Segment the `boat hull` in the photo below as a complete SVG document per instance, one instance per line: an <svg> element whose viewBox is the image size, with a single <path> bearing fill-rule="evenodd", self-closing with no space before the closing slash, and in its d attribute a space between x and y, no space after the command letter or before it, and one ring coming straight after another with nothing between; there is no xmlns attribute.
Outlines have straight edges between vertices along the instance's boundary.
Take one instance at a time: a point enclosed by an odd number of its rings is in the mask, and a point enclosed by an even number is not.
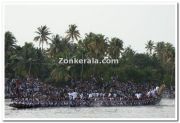
<svg viewBox="0 0 180 123"><path fill-rule="evenodd" d="M114 100L103 101L103 100L92 101L88 101L88 103L77 103L77 101L73 100L74 101L69 101L65 103L57 104L32 104L16 103L11 103L9 106L20 109L26 108L30 108L47 107L97 107L104 106L102 107L123 106L139 106L150 105L154 105L158 104L161 100L161 97L158 97L156 98L144 100L124 100L120 101Z"/></svg>

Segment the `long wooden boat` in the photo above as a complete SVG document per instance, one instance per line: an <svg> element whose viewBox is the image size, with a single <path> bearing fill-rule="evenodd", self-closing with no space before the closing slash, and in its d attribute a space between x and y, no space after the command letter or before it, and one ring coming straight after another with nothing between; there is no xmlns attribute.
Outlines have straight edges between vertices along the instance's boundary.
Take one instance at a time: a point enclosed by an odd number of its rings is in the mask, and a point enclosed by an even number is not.
<svg viewBox="0 0 180 123"><path fill-rule="evenodd" d="M117 106L139 106L150 105L154 105L158 104L161 100L162 96L161 96L163 91L165 87L165 85L161 85L158 92L156 97L152 97L141 99L123 99L123 100L115 98L110 99L106 99L104 100L101 98L94 100L96 99L80 100L68 100L61 102L60 100L57 104L57 100L55 104L54 102L48 103L31 103L17 102L13 102L8 106L14 107L20 109L25 108L29 108L46 107L97 107L102 106L106 107Z"/></svg>

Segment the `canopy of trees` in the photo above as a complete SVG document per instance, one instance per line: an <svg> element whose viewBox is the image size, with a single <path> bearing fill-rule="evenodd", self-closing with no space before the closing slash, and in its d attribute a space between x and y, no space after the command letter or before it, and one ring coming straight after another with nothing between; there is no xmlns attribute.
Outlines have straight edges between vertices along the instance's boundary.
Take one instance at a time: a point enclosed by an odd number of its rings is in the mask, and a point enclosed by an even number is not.
<svg viewBox="0 0 180 123"><path fill-rule="evenodd" d="M103 76L103 81L106 82L110 80L112 76L116 76L119 80L124 81L132 80L135 82L141 82L145 83L154 82L160 82L170 86L175 84L175 49L173 45L169 43L161 42L154 43L152 40L147 41L145 48L147 49L147 53L137 53L130 47L123 47L124 42L117 37L110 39L102 34L96 34L92 32L85 34L85 38L81 38L79 30L76 29L78 28L75 24L71 24L66 32L65 32L67 36L63 37L58 34L52 34L47 26L40 26L35 30L36 36L33 41L39 42L40 48L34 47L33 43L25 43L24 46L18 46L17 41L14 35L10 31L5 32L5 74L6 78L24 78L28 76L34 77L38 78L44 82L48 82L53 84L60 85L63 83L66 83L73 79L76 80L85 80L89 79L91 75L98 77ZM95 58L101 60L106 57L110 59L119 59L119 64L58 64L59 57L68 58L73 58L75 57L80 59ZM43 48L45 42L49 46L48 50Z"/></svg>

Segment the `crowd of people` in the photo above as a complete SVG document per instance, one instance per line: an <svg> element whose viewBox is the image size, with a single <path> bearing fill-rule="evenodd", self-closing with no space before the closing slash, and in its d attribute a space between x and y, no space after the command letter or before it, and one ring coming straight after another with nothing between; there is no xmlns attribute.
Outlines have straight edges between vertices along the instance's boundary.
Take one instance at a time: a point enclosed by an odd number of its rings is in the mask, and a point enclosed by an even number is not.
<svg viewBox="0 0 180 123"><path fill-rule="evenodd" d="M142 105L153 103L154 99L158 98L158 93L159 87L154 85L148 85L140 83L136 83L132 81L124 82L120 82L116 77L112 77L111 81L107 82L102 82L104 77L98 78L92 76L89 80L85 81L77 81L72 79L69 84L68 84L63 87L57 88L39 81L38 79L29 78L22 80L17 79L7 80L10 84L10 95L14 104L21 104L29 106L85 106L109 106L130 105Z"/></svg>

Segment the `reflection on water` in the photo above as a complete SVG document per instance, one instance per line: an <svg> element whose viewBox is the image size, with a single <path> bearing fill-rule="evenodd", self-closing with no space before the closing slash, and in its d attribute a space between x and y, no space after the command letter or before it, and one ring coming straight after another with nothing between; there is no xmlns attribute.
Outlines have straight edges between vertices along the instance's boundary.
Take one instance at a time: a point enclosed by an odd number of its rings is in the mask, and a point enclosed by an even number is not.
<svg viewBox="0 0 180 123"><path fill-rule="evenodd" d="M138 106L114 107L79 107L81 108L75 107L77 108L71 107L60 107L44 108L24 109L16 109L8 106L8 104L11 102L8 100L6 100L5 113L5 118L174 118L175 116L175 103L173 99L162 99L160 103L160 104L152 106Z"/></svg>

